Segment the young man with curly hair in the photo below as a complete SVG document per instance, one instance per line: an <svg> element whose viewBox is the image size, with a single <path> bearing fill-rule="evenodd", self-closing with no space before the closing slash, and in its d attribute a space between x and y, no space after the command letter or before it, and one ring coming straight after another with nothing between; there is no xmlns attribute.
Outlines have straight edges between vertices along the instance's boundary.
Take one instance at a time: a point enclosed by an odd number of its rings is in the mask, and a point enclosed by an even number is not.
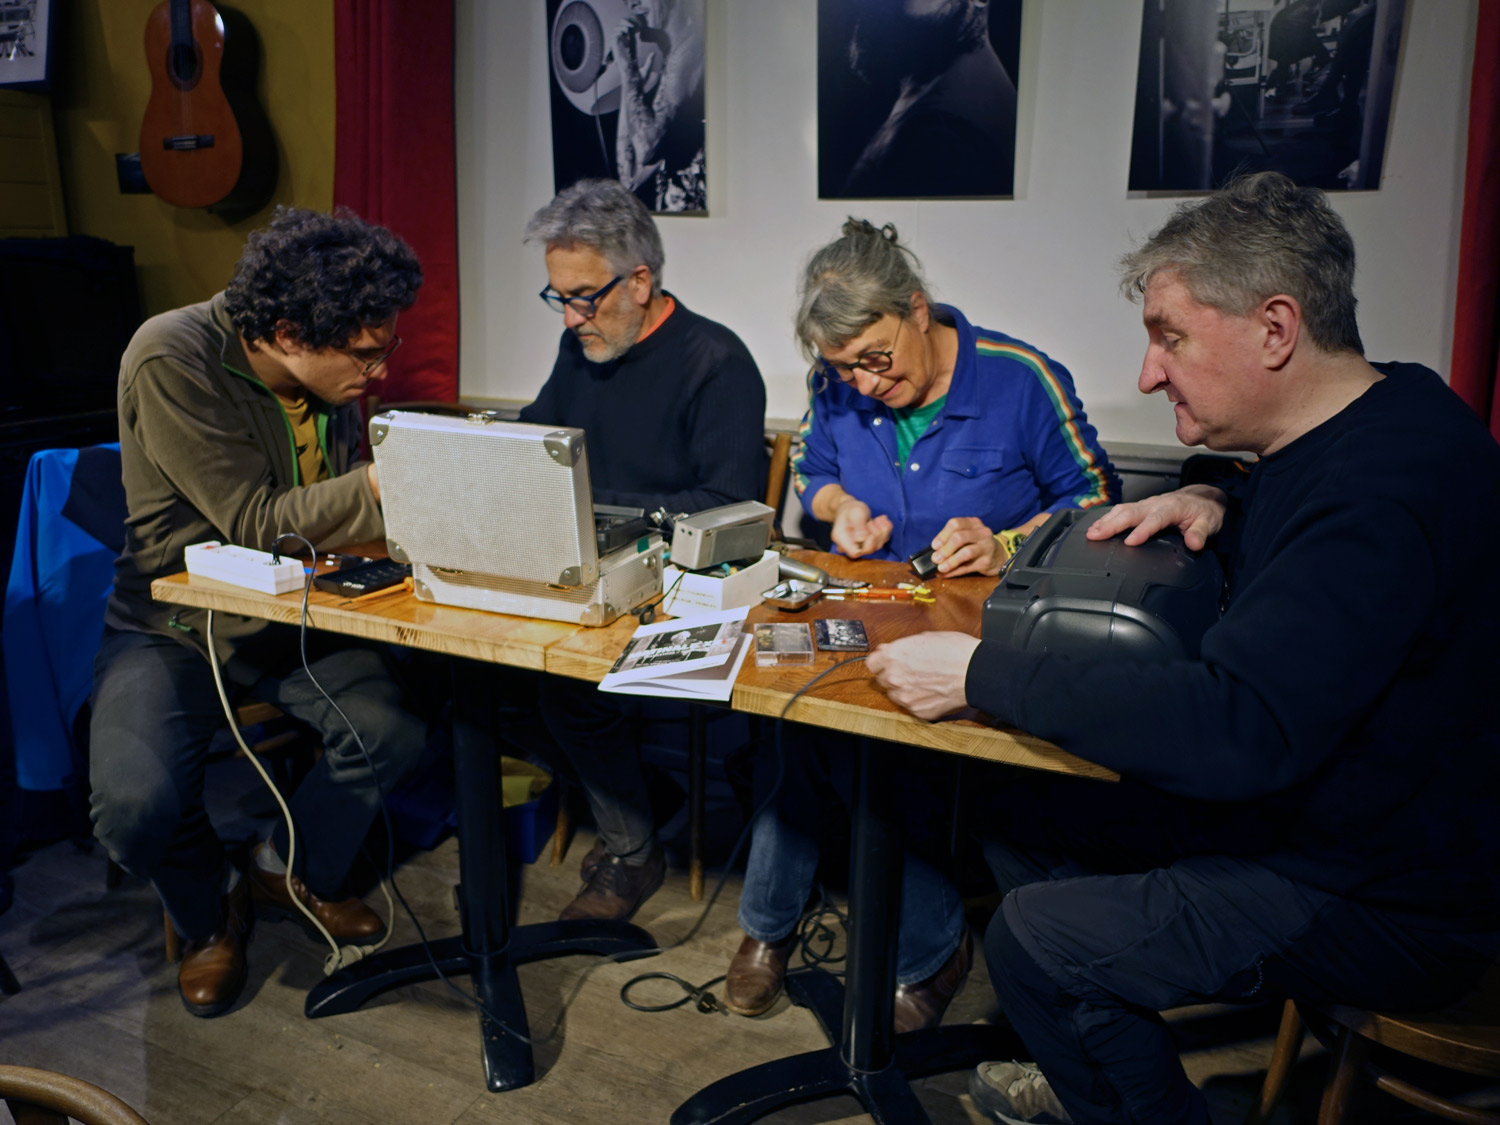
<svg viewBox="0 0 1500 1125"><path fill-rule="evenodd" d="M378 810L378 784L388 789L411 770L425 746L425 724L408 712L384 651L351 639L310 635L307 658L315 680L333 696L365 742L362 748L307 675L293 627L216 614L211 640L231 693L268 702L319 730L326 752L289 800L297 835L294 873L287 879L288 840L284 824L256 848L244 875L231 865L204 809L203 786L208 744L226 722L209 664L207 614L153 602L151 581L184 569L184 547L209 539L269 551L280 535L297 532L322 552L378 539L384 531L374 464L359 460L360 417L356 401L399 344L397 316L414 302L422 277L416 256L397 236L346 211L329 215L279 206L269 226L252 234L227 289L208 301L152 317L136 332L122 359L118 397L127 530L96 663L91 734L92 813L96 835L121 867L152 882L185 944L178 985L185 1007L196 1016L214 1016L233 1006L245 983L251 897L289 911L294 892L340 942L368 940L384 928L378 916L343 887L349 868Z"/></svg>

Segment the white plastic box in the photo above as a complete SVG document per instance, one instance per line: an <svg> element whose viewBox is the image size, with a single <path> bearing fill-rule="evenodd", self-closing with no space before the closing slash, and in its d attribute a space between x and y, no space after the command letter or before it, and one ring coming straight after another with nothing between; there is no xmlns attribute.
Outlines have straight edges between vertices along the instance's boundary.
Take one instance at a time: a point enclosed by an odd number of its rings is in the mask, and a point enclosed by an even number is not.
<svg viewBox="0 0 1500 1125"><path fill-rule="evenodd" d="M778 553L767 549L758 561L727 576L683 572L669 565L663 573L663 587L671 592L663 601L662 612L675 616L752 606L760 603L762 592L775 585L778 579Z"/></svg>

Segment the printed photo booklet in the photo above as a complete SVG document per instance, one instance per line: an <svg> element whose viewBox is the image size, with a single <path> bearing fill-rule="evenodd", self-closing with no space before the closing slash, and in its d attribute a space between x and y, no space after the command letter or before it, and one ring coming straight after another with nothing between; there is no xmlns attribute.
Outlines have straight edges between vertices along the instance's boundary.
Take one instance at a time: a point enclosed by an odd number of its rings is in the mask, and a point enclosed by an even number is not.
<svg viewBox="0 0 1500 1125"><path fill-rule="evenodd" d="M687 699L729 701L736 677L750 647L750 635L743 631L747 610L743 607L653 623L639 627L599 687L603 691Z"/></svg>

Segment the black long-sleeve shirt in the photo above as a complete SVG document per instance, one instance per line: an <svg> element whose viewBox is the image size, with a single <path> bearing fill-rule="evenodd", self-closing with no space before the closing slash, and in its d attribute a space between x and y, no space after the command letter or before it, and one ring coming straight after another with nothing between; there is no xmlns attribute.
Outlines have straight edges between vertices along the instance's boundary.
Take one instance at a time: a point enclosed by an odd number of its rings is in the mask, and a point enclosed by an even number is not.
<svg viewBox="0 0 1500 1125"><path fill-rule="evenodd" d="M1447 918L1450 925L1488 925L1500 904L1496 883L1500 841L1500 660L1500 598L1493 593L1500 556L1500 449L1475 415L1429 370L1412 364L1376 364L1386 376L1339 414L1257 464L1228 526L1230 599L1222 619L1203 638L1201 661L1154 666L1036 657L986 642L968 667L967 690L972 705L1126 776L1183 797L1220 804L1223 817L1242 827L1239 847L1290 877L1362 900Z"/></svg>
<svg viewBox="0 0 1500 1125"><path fill-rule="evenodd" d="M677 301L675 309L651 334L611 362L589 362L575 334L564 330L553 372L535 400L519 413L522 422L583 428L595 502L688 513L763 496L766 476L764 441L765 390L760 373L747 348L730 329L694 313Z"/></svg>

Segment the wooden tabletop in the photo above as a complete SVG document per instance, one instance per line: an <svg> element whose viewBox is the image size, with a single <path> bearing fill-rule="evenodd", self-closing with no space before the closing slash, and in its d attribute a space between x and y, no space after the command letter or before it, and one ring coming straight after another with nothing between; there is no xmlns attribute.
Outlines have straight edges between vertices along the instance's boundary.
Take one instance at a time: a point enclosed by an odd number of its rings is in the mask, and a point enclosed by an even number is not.
<svg viewBox="0 0 1500 1125"><path fill-rule="evenodd" d="M598 682L608 670L637 626L629 615L601 629L425 603L406 593L355 601L314 588L309 599L309 623L313 628L488 662L533 669ZM994 727L973 713L933 724L916 718L890 703L861 662L837 670L796 701L786 716L791 720L967 756L1110 780L1117 775L1023 732ZM818 600L801 611L789 612L762 605L750 610L749 621L810 621L823 616L863 620L872 646L923 630L952 630L978 635L981 605L994 586L993 578L930 579L935 605L918 605L908 601ZM301 619L301 592L274 596L184 573L156 580L151 587L155 600L296 625ZM730 702L735 711L778 717L800 687L850 654L819 652L811 665L756 667L753 654L746 659ZM805 553L800 556L840 576L861 578L878 586L912 578L904 563L847 560L833 555Z"/></svg>
<svg viewBox="0 0 1500 1125"><path fill-rule="evenodd" d="M872 737L995 761L1112 780L1118 775L1063 751L1053 744L1020 731L993 726L973 711L935 723L916 718L892 703L877 686L863 661L843 666L815 684L785 712L788 719ZM798 611L781 610L764 603L750 610L748 622L810 622L818 618L848 618L863 621L871 648L900 637L926 631L956 631L978 636L983 602L996 587L994 578L970 576L953 579L933 578L926 583L935 596L934 604L872 599L819 599ZM817 652L811 665L757 666L749 656L736 682L731 704L736 711L773 717L780 716L800 687L854 654ZM849 559L830 554L799 552L798 556L838 577L857 578L885 588L915 579L905 563Z"/></svg>

